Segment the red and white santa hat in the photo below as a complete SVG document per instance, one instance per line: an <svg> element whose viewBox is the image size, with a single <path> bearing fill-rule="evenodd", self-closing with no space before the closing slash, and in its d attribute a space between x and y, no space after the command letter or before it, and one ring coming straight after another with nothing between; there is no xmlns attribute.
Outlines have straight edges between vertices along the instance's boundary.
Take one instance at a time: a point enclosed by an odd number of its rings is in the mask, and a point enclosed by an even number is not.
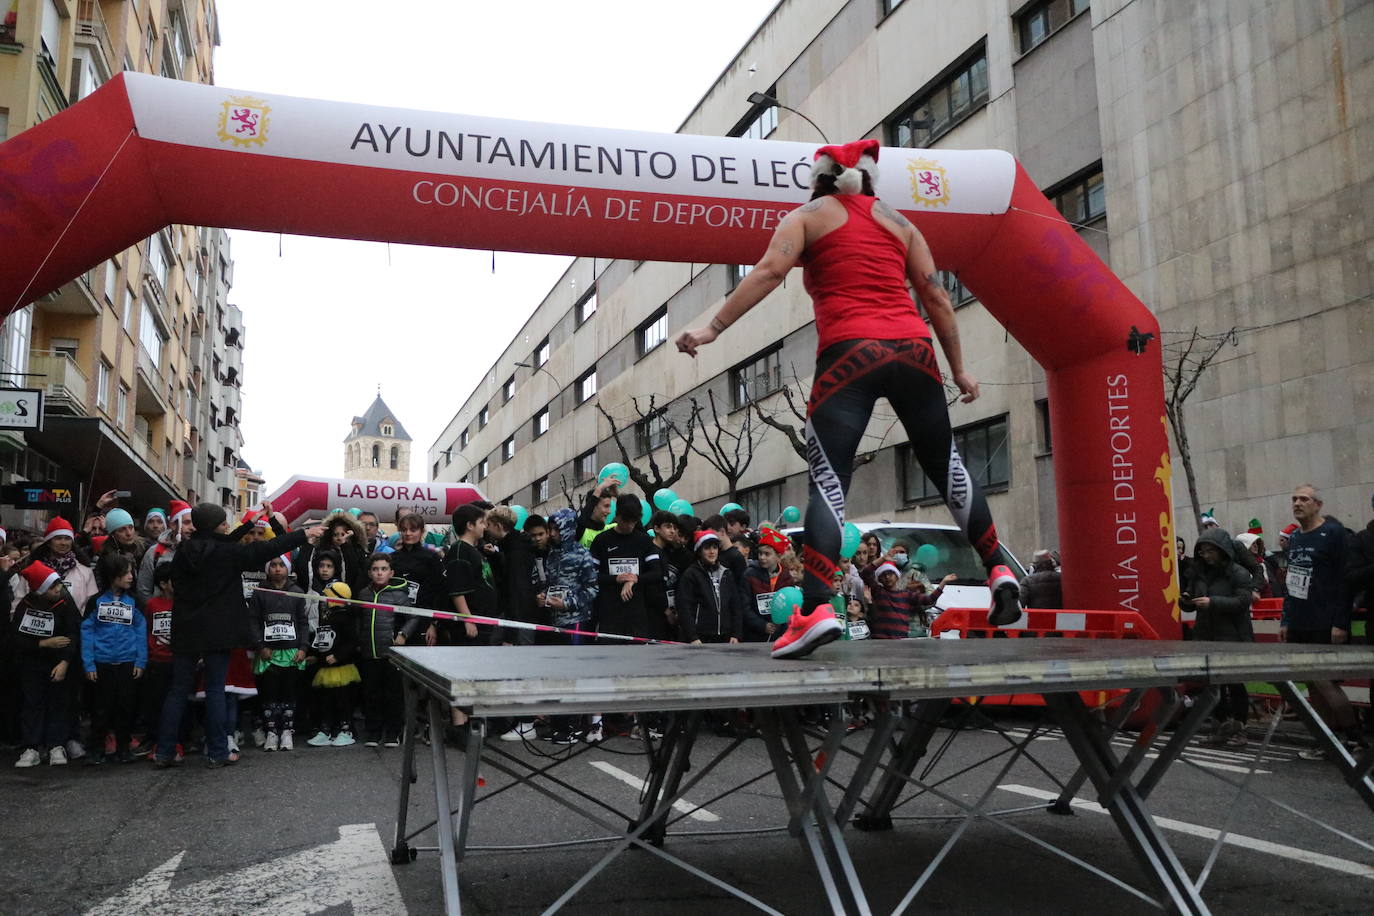
<svg viewBox="0 0 1374 916"><path fill-rule="evenodd" d="M55 517L48 523L43 539L45 543L56 537L63 537L74 538L74 531L70 523L61 517Z"/></svg>
<svg viewBox="0 0 1374 916"><path fill-rule="evenodd" d="M28 585L31 593L36 594L41 594L45 592L55 584L60 581L60 577L55 571L45 564L39 561L35 561L27 566L21 573Z"/></svg>
<svg viewBox="0 0 1374 916"><path fill-rule="evenodd" d="M170 527L177 524L183 516L189 515L192 510L189 504L180 500L172 500L169 505L168 514L168 523Z"/></svg>
<svg viewBox="0 0 1374 916"><path fill-rule="evenodd" d="M790 538L784 533L775 528L764 528L758 533L759 546L766 546L772 549L778 554L782 554L791 549L792 545Z"/></svg>
<svg viewBox="0 0 1374 916"><path fill-rule="evenodd" d="M819 148L815 153L810 182L811 189L815 190L819 175L836 175L836 188L841 194L860 194L863 188L863 173L867 171L872 185L876 186L878 179L877 162L881 143L875 139L865 139L841 145L829 145Z"/></svg>
<svg viewBox="0 0 1374 916"><path fill-rule="evenodd" d="M888 572L892 573L900 578L901 574L897 567L893 564L889 562L885 562L879 566L875 571L875 579L879 579L884 573Z"/></svg>
<svg viewBox="0 0 1374 916"><path fill-rule="evenodd" d="M713 530L707 529L702 529L696 533L694 543L694 550L699 550L706 546L713 544L719 546L720 540L718 536Z"/></svg>

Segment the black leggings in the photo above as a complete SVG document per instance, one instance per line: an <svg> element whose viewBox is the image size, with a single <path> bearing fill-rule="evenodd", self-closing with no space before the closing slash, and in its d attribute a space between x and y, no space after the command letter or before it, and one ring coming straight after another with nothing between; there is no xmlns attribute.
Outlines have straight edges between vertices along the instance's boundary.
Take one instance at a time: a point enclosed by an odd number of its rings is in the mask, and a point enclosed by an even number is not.
<svg viewBox="0 0 1374 916"><path fill-rule="evenodd" d="M831 599L845 519L845 500L852 476L854 458L878 397L886 397L905 428L918 463L941 494L957 522L989 570L999 562L999 540L982 491L965 468L953 441L944 389L935 353L929 338L901 340L857 339L831 345L819 357L808 408L807 438L810 490L805 525L803 592L807 609Z"/></svg>

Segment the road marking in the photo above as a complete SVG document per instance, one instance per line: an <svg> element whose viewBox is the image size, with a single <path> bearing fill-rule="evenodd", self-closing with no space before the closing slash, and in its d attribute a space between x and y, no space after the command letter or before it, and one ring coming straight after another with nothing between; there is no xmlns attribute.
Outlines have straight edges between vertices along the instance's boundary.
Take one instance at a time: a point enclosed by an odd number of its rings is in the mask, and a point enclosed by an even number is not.
<svg viewBox="0 0 1374 916"><path fill-rule="evenodd" d="M405 916L407 911L389 861L389 856L373 823L341 826L336 841L217 876L171 890L171 884L185 856L184 850L86 912L85 916L121 916L128 913L153 916L193 913L234 913L240 916L309 916L336 907L350 906L354 916Z"/></svg>
<svg viewBox="0 0 1374 916"><path fill-rule="evenodd" d="M1235 833L1227 833L1225 842L1232 845L1320 867L1361 878L1374 879L1374 866ZM1213 841L1220 835L1220 830L1156 815L1152 820L1161 828ZM1047 801L1058 799L1057 793L1015 784L1002 784L999 789ZM1071 803L1073 807L1102 814L1108 813L1106 808L1095 802L1075 797Z"/></svg>
<svg viewBox="0 0 1374 916"><path fill-rule="evenodd" d="M642 790L644 783L644 779L604 761L595 760L589 761L591 765L606 774L638 790ZM673 803L673 808L693 819L704 822L720 822L720 817L703 808L691 804L680 799Z"/></svg>

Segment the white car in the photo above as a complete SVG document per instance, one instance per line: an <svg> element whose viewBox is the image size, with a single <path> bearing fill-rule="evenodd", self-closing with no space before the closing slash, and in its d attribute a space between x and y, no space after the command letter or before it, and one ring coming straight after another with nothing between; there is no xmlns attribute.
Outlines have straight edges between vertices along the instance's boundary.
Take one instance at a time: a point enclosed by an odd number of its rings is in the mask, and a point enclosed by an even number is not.
<svg viewBox="0 0 1374 916"><path fill-rule="evenodd" d="M898 542L907 546L911 565L917 565L918 552L925 556L933 551L920 551L923 546L930 545L939 556L923 570L928 578L935 584L948 573L955 573L959 579L947 586L930 613L931 618L946 607L989 608L992 596L987 586L987 573L977 553L956 525L879 522L854 522L864 535L875 534L885 552ZM1000 562L1008 567L1019 581L1027 572L1006 546L1002 544ZM804 530L800 527L785 529L799 550L804 542Z"/></svg>

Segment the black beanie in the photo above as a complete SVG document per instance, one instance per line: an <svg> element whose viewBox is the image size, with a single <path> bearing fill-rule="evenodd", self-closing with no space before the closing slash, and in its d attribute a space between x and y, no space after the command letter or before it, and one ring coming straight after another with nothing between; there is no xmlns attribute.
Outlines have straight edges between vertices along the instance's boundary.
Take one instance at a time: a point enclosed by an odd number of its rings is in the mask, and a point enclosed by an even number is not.
<svg viewBox="0 0 1374 916"><path fill-rule="evenodd" d="M227 518L226 511L219 505L207 502L201 502L192 510L191 517L194 528L197 532L210 533L215 531Z"/></svg>

